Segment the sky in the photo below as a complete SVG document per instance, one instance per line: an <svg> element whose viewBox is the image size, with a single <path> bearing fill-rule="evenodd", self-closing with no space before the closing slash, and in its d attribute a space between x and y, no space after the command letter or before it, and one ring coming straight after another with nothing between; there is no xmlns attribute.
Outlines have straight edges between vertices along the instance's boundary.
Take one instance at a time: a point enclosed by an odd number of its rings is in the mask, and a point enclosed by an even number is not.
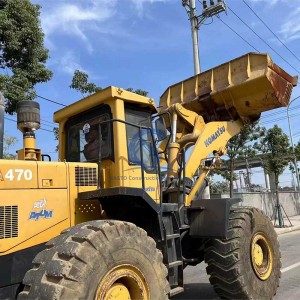
<svg viewBox="0 0 300 300"><path fill-rule="evenodd" d="M46 66L53 71L53 77L49 82L37 85L37 95L68 105L82 98L81 94L69 88L75 69L87 72L91 81L104 88L111 85L126 88L142 89L148 91L150 96L158 103L160 95L171 85L192 76L194 72L190 24L181 0L32 0L33 3L41 5L41 25L45 35L45 45L49 50L50 57ZM276 64L292 75L296 75L300 69L300 0L227 0L228 12L220 15L221 19L233 29L232 31L217 18L209 19L200 27L199 35L201 70L206 70L256 49L263 53L269 53ZM37 146L57 160L55 151L56 144L52 130L55 125L53 121L53 113L63 107L37 98L41 106L42 129L37 132ZM289 135L286 114L286 107L270 112L264 113L261 119L261 124L269 128L277 124ZM298 120L300 115L300 98L290 105L291 125L295 144L300 140L300 128ZM5 120L5 133L10 136L17 136L19 141L15 148L21 148L22 138L21 133L17 131L15 121ZM246 5L245 1L249 5L279 38L295 55L291 54L274 36ZM253 170L252 179L253 183L263 183L262 170ZM280 180L283 186L291 183L291 175L287 170ZM262 37L262 41L240 21L242 20ZM293 92L292 99L300 95L300 88L296 87ZM196 0L198 15L202 10L202 4ZM15 120L15 115L6 117ZM271 46L280 56L275 53L267 44Z"/></svg>

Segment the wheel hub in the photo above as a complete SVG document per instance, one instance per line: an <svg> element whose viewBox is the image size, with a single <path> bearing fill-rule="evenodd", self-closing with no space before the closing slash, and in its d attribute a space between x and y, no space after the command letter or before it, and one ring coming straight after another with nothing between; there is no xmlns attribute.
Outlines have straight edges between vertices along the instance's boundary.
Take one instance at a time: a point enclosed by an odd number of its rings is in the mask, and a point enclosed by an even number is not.
<svg viewBox="0 0 300 300"><path fill-rule="evenodd" d="M124 284L114 283L111 288L107 291L107 295L105 295L105 300L110 300L119 299L130 300L130 294L126 286L122 285Z"/></svg>
<svg viewBox="0 0 300 300"><path fill-rule="evenodd" d="M264 234L260 233L256 233L252 240L251 247L251 257L252 265L256 275L262 280L267 280L270 276L272 272L273 268L273 252L272 247L270 243Z"/></svg>
<svg viewBox="0 0 300 300"><path fill-rule="evenodd" d="M148 286L144 276L140 270L135 267L131 265L121 265L109 271L101 281L96 292L95 300L120 300L141 299L150 300L150 295Z"/></svg>

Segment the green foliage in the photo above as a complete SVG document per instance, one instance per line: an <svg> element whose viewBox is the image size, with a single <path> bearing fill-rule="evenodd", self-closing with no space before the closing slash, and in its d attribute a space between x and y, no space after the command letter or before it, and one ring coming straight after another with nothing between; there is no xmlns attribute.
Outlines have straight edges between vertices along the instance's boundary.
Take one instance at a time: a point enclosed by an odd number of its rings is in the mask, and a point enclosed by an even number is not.
<svg viewBox="0 0 300 300"><path fill-rule="evenodd" d="M132 88L127 88L126 90L137 94L143 96L145 96L145 98L148 94L148 92L140 89L133 90Z"/></svg>
<svg viewBox="0 0 300 300"><path fill-rule="evenodd" d="M300 140L297 145L295 145L294 149L296 157L299 161L300 157Z"/></svg>
<svg viewBox="0 0 300 300"><path fill-rule="evenodd" d="M54 127L53 130L54 136L56 141L57 140L59 139L59 131L58 127ZM59 147L57 144L55 151L58 151L58 147Z"/></svg>
<svg viewBox="0 0 300 300"><path fill-rule="evenodd" d="M269 172L275 174L275 180L276 188L278 188L279 179L279 175L282 174L285 169L289 164L293 157L288 137L285 133L283 133L282 129L276 125L267 131L265 136L260 139L260 142L255 144L255 148L259 150L261 153L265 154L266 158L262 162L265 169Z"/></svg>
<svg viewBox="0 0 300 300"><path fill-rule="evenodd" d="M255 141L257 140L265 134L265 129L264 127L260 127L257 123L252 123L254 124L247 125L243 128L239 134L230 139L228 143L227 144L227 154L230 159L244 159L248 157L252 157L256 155L256 150L249 142Z"/></svg>
<svg viewBox="0 0 300 300"><path fill-rule="evenodd" d="M97 92L101 90L102 88L97 86L93 83L88 83L88 74L78 70L77 69L74 73L71 85L70 84L70 88L74 89L82 93L83 94L92 94Z"/></svg>
<svg viewBox="0 0 300 300"><path fill-rule="evenodd" d="M52 73L46 68L45 64L48 58L48 50L44 48L44 35L42 31L39 18L40 14L40 6L32 4L29 0L0 0L0 68L6 71L6 75L0 73L0 90L3 91L6 101L6 111L11 114L16 111L16 102L23 100L32 100L36 96L34 87L37 83L46 82L52 77Z"/></svg>
<svg viewBox="0 0 300 300"><path fill-rule="evenodd" d="M210 193L213 194L219 194L228 193L229 191L229 187L227 183L223 181L223 182L218 181L216 182L211 182L210 185Z"/></svg>
<svg viewBox="0 0 300 300"><path fill-rule="evenodd" d="M15 145L18 141L19 140L15 137L11 137L6 135L4 135L3 144L3 158L6 159L10 159L12 160L17 158L17 155L15 154L10 153L10 148Z"/></svg>
<svg viewBox="0 0 300 300"><path fill-rule="evenodd" d="M229 158L230 167L229 168L229 174L224 172L224 174L220 173L223 177L230 181L230 192L231 198L233 195L233 181L235 180L234 176L235 162L236 159L245 159L256 155L257 151L249 142L255 141L261 137L265 135L265 128L261 127L256 123L254 123L245 126L239 134L230 139L227 145L227 155Z"/></svg>
<svg viewBox="0 0 300 300"><path fill-rule="evenodd" d="M230 169L221 170L219 169L215 169L210 172L211 177L212 176L215 175L219 175L223 177L226 180L230 182L231 177L232 175L233 181L234 181L239 179L239 175L233 172L232 173ZM226 163L227 162L223 160L222 166L224 166Z"/></svg>
<svg viewBox="0 0 300 300"><path fill-rule="evenodd" d="M76 90L84 95L89 95L98 92L98 91L102 90L102 88L93 83L89 83L88 80L88 74L77 69L74 73L70 87L71 88ZM135 90L131 88L127 88L126 90L143 96L147 96L148 92L145 91L140 89Z"/></svg>

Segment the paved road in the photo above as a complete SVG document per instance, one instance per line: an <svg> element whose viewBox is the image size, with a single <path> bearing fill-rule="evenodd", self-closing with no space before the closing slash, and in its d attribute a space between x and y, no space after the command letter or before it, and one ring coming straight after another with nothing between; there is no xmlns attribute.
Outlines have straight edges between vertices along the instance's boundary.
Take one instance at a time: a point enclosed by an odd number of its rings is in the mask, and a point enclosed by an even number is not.
<svg viewBox="0 0 300 300"><path fill-rule="evenodd" d="M279 241L281 246L282 260L282 276L280 286L276 296L274 300L300 300L300 231L290 233L279 236ZM206 265L203 263L195 267L187 267L185 270L185 292L171 298L173 299L189 300L196 299L219 299L210 284L205 269Z"/></svg>

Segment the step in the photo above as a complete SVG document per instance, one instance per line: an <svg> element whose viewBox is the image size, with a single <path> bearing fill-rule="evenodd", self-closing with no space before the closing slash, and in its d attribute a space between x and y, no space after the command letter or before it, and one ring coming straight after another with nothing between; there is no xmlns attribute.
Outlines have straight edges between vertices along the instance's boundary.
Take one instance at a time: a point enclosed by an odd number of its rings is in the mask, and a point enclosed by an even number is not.
<svg viewBox="0 0 300 300"><path fill-rule="evenodd" d="M182 287L178 287L171 289L169 293L169 294L171 297L184 291L184 288Z"/></svg>
<svg viewBox="0 0 300 300"><path fill-rule="evenodd" d="M170 235L166 235L166 239L169 240L177 238L181 237L180 236L180 234L168 234Z"/></svg>
<svg viewBox="0 0 300 300"><path fill-rule="evenodd" d="M169 269L175 267L182 265L183 265L183 262L181 261L175 261L170 263L169 262L168 267Z"/></svg>
<svg viewBox="0 0 300 300"><path fill-rule="evenodd" d="M190 228L190 225L182 225L180 228L180 230L186 230Z"/></svg>

